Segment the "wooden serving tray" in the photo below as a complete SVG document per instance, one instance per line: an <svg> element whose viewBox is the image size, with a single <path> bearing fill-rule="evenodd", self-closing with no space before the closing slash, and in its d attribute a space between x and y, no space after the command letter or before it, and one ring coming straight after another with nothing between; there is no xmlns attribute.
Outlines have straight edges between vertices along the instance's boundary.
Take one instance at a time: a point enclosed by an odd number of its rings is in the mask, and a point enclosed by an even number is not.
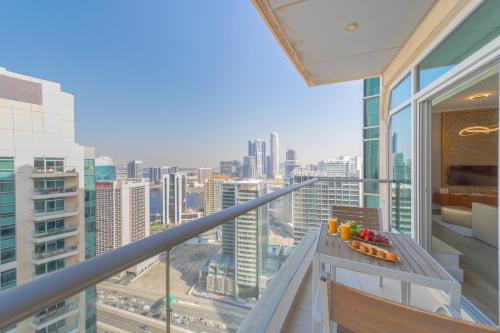
<svg viewBox="0 0 500 333"><path fill-rule="evenodd" d="M388 246L392 245L392 241L391 243L390 239L388 243L383 243L368 241L363 239L363 238L356 236L352 236L351 238L357 241L372 244L382 246Z"/></svg>
<svg viewBox="0 0 500 333"><path fill-rule="evenodd" d="M351 244L352 240L348 242L348 246L352 249L360 253L376 258L380 260L383 260L391 262L398 262L400 261L400 257L396 254L396 258L397 259L393 260L386 258L382 258L377 256L370 253L366 253L362 251L359 249L354 248ZM381 251L386 253L386 254L390 252L384 249L370 244L365 242L361 242L357 240L354 240L365 246L371 249L372 248L374 248L378 250L376 251Z"/></svg>

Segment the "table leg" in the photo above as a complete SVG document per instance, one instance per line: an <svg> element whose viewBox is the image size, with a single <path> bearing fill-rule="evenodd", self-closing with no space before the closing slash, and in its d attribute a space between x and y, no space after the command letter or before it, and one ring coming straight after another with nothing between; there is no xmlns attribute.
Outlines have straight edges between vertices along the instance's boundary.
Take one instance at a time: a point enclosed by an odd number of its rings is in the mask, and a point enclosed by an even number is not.
<svg viewBox="0 0 500 333"><path fill-rule="evenodd" d="M330 279L334 284L336 281L336 266L332 265L330 267ZM336 322L332 322L331 325L331 329L329 324L328 326L329 330L329 331L333 333L337 333L337 326L338 326ZM335 295L331 295L331 297L335 297Z"/></svg>
<svg viewBox="0 0 500 333"><path fill-rule="evenodd" d="M410 283L405 281L401 281L401 303L406 305L410 305L411 301L411 285Z"/></svg>

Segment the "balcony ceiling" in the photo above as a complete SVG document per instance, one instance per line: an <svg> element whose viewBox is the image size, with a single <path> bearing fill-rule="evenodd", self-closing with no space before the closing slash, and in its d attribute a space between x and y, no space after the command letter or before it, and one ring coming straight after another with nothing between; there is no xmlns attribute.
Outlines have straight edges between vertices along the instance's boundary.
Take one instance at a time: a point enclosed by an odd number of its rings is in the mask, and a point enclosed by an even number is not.
<svg viewBox="0 0 500 333"><path fill-rule="evenodd" d="M255 6L277 40L308 85L312 86L359 79L381 75L383 71L405 42L434 3L434 0L286 0L252 0ZM357 23L358 29L346 33L346 26L353 22Z"/></svg>

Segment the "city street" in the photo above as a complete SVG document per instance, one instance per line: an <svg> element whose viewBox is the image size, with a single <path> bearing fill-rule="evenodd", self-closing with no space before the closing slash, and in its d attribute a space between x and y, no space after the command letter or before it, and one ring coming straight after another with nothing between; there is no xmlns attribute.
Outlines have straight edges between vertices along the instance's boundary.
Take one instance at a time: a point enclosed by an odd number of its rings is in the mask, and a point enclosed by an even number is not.
<svg viewBox="0 0 500 333"><path fill-rule="evenodd" d="M98 321L114 326L123 330L129 330L133 327L135 331L140 330L139 326L149 322L164 321L165 317L164 307L165 303L160 299L136 293L125 292L124 290L116 291L106 285L106 288L98 288ZM235 332L237 328L246 315L247 310L227 304L217 302L217 306L206 300L199 304L187 299L180 300L175 300L171 305L171 321L173 325L198 332ZM115 321L116 317L125 317L126 321L121 322Z"/></svg>

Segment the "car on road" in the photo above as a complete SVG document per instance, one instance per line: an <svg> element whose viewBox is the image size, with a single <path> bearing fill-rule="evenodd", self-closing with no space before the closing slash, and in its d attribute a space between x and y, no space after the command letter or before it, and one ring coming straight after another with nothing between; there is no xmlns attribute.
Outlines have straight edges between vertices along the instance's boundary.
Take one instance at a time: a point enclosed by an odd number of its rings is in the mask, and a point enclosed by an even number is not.
<svg viewBox="0 0 500 333"><path fill-rule="evenodd" d="M139 300L138 303L141 304L145 304L145 301L143 300Z"/></svg>
<svg viewBox="0 0 500 333"><path fill-rule="evenodd" d="M173 317L177 317L175 318L179 317L179 314L177 312L174 312L172 313Z"/></svg>
<svg viewBox="0 0 500 333"><path fill-rule="evenodd" d="M129 308L128 309L129 312L133 312L136 310L132 307L131 307Z"/></svg>
<svg viewBox="0 0 500 333"><path fill-rule="evenodd" d="M143 308L143 310L148 311L152 308L148 305L144 305Z"/></svg>
<svg viewBox="0 0 500 333"><path fill-rule="evenodd" d="M214 325L213 321L208 321L207 320L206 325L210 327L214 327Z"/></svg>
<svg viewBox="0 0 500 333"><path fill-rule="evenodd" d="M180 319L176 319L175 318L174 323L179 324L181 324L182 323Z"/></svg>
<svg viewBox="0 0 500 333"><path fill-rule="evenodd" d="M226 328L226 326L225 325L221 323L221 324L218 325L218 329L219 328L223 330L227 329Z"/></svg>
<svg viewBox="0 0 500 333"><path fill-rule="evenodd" d="M195 317L191 317L190 315L189 320L191 322L197 321L196 320L196 318Z"/></svg>
<svg viewBox="0 0 500 333"><path fill-rule="evenodd" d="M149 326L145 325L140 325L139 328L145 331L149 330Z"/></svg>

